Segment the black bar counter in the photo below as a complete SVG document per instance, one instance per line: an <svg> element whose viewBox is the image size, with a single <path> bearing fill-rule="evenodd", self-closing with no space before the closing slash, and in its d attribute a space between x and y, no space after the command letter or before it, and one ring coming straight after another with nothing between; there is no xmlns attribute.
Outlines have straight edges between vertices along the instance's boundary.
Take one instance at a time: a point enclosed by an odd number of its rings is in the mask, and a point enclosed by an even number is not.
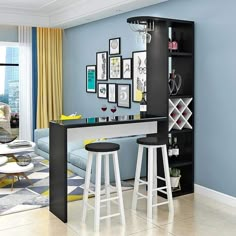
<svg viewBox="0 0 236 236"><path fill-rule="evenodd" d="M143 119L138 115L126 115L124 116L100 117L93 117L74 120L59 120L50 122L49 131L49 140L50 146L49 158L50 162L49 171L50 175L49 179L50 195L50 211L65 223L67 222L67 143L71 140L81 140L87 138L106 138L127 136L145 134L156 134L158 131L158 122L167 122L167 117L161 117L149 115Z"/></svg>

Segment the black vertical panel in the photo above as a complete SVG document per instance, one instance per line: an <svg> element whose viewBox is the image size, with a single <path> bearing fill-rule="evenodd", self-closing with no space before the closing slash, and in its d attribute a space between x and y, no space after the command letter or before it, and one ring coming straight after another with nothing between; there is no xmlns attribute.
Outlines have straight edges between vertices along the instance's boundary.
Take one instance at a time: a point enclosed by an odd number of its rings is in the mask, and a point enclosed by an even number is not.
<svg viewBox="0 0 236 236"><path fill-rule="evenodd" d="M49 145L50 149L49 156L50 163L49 168L50 199L50 211L65 223L67 222L67 131L65 127L50 122Z"/></svg>
<svg viewBox="0 0 236 236"><path fill-rule="evenodd" d="M168 106L168 98L167 100L168 92L167 88L168 70L168 57L167 53L168 47L168 29L166 21L155 21L155 30L152 34L152 39L150 44L147 44L147 108L148 114L162 116L166 116L167 118L168 112L167 110Z"/></svg>

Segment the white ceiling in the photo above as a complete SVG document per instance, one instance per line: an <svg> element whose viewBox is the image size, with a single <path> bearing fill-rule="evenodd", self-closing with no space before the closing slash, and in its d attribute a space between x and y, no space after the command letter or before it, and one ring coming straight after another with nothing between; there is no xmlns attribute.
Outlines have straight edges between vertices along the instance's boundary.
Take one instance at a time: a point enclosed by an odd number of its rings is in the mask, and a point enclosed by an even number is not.
<svg viewBox="0 0 236 236"><path fill-rule="evenodd" d="M23 25L30 26L53 27L58 27L67 28L78 25L126 12L147 6L167 1L169 0L0 0L0 24L5 25Z"/></svg>

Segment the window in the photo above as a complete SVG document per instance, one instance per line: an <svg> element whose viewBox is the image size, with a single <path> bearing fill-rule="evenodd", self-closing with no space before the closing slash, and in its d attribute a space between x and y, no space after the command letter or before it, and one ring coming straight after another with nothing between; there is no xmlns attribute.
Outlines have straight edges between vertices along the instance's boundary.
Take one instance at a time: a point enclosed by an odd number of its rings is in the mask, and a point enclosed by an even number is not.
<svg viewBox="0 0 236 236"><path fill-rule="evenodd" d="M11 108L11 112L15 113L19 113L19 49L17 45L13 43L1 43L0 46L0 102L8 103Z"/></svg>

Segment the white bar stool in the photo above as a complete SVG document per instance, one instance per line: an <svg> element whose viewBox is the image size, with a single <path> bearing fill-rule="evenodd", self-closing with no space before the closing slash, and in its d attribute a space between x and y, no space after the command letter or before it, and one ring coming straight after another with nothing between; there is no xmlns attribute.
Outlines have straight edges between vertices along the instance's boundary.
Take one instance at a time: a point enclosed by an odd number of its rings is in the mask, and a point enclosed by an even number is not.
<svg viewBox="0 0 236 236"><path fill-rule="evenodd" d="M136 211L137 204L137 200L145 198L147 199L147 217L152 219L152 208L155 207L166 204L168 204L170 212L174 212L173 201L170 180L169 167L166 146L165 144L159 144L157 137L145 137L137 139L137 142L139 145L137 161L135 179L134 190L133 194L132 209ZM148 149L148 181L144 181L140 179L141 166L144 147ZM157 176L157 148L161 148L162 152L164 171L165 178ZM153 192L156 201L157 199L157 193L158 191L163 193L167 195L167 201L158 203L153 204ZM140 193L139 190L139 185L147 185L148 187L147 196ZM165 182L165 186L157 187L157 179L161 180Z"/></svg>
<svg viewBox="0 0 236 236"><path fill-rule="evenodd" d="M120 214L121 220L121 224L125 225L125 220L123 200L122 193L120 175L118 159L118 154L117 152L120 148L119 144L104 142L96 143L92 143L85 146L85 148L88 152L88 158L86 171L84 191L83 198L83 211L82 222L84 223L86 219L87 208L88 206L95 211L94 216L94 230L99 231L100 220L112 217L119 216ZM110 197L110 189L112 186L110 185L109 168L109 157L111 156L113 157L113 161L115 177L117 193L117 197ZM95 192L89 188L90 183L91 171L93 155L96 155L96 175ZM101 167L102 157L105 157L104 163L105 185L105 190L106 198L101 200ZM110 201L116 200L118 198L119 212L120 213L110 214ZM107 215L102 217L100 215L100 202L107 202ZM89 192L91 194L95 194L95 205L94 207L88 204L88 196Z"/></svg>

